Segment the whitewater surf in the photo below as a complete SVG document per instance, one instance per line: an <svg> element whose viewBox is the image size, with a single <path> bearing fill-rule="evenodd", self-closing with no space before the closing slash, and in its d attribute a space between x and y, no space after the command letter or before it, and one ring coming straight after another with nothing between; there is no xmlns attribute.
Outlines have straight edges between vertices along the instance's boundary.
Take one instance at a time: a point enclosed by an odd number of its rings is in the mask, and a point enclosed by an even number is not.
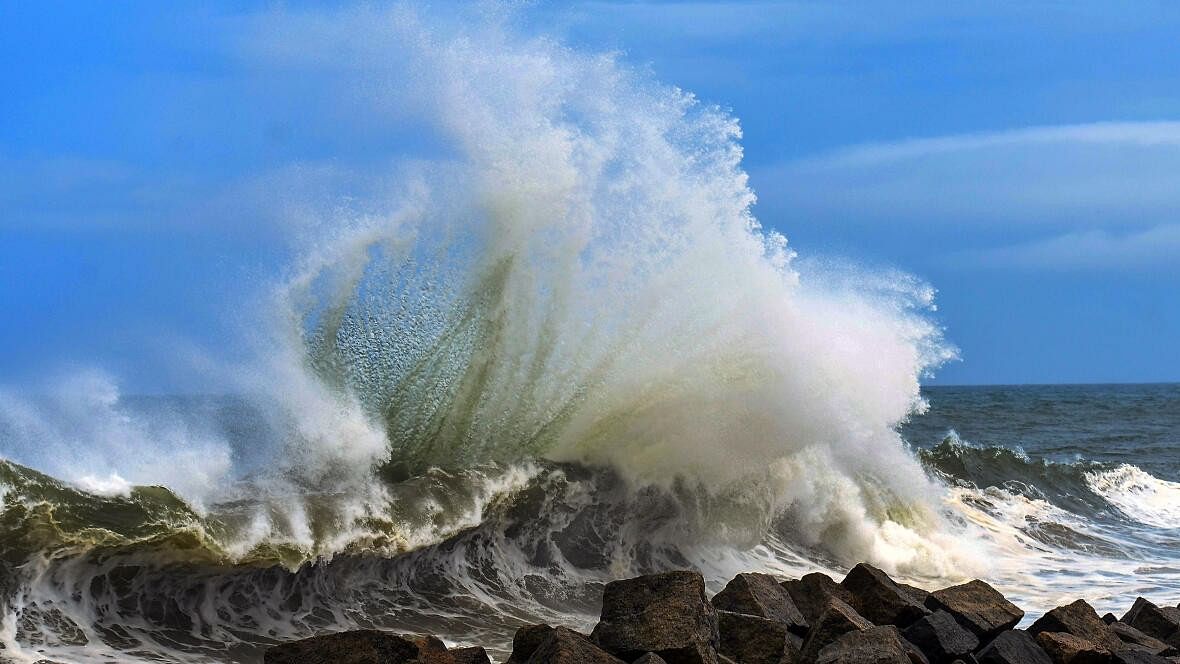
<svg viewBox="0 0 1180 664"><path fill-rule="evenodd" d="M1129 463L1032 470L1037 461L951 438L918 455L901 430L928 409L919 381L955 354L933 316L933 290L911 276L803 261L754 217L736 118L607 54L581 52L546 38L522 35L501 17L462 30L401 11L374 17L388 25L387 59L397 64L383 89L449 154L446 159L404 159L388 169L393 192L369 213L327 220L275 285L256 327L258 359L225 373L227 397L127 398L104 373L81 371L32 396L0 392L0 577L3 657L12 660L253 662L267 645L316 633L368 626L436 634L451 641L505 647L524 621L591 626L604 582L624 576L691 566L715 584L750 569L792 575L868 561L921 586L986 574L1036 607L1116 569L1119 582L1137 574L1173 584L1177 557L1113 537L1099 514L1075 508L1066 498L1084 490L1155 537L1175 535L1174 485ZM1084 560L1069 583L1037 578L1039 560ZM1045 485L1059 472L1071 475L1067 490Z"/></svg>

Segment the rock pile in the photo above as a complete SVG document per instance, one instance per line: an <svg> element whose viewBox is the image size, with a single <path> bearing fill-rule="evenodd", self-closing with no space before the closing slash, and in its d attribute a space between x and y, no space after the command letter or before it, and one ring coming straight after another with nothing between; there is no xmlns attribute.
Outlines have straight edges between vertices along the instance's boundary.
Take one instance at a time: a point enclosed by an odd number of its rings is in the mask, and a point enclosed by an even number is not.
<svg viewBox="0 0 1180 664"><path fill-rule="evenodd" d="M1158 606L1140 597L1121 620L1111 614L1101 617L1083 599L1051 610L1026 629L1016 629L1025 613L985 582L979 580L931 592L898 583L872 565L859 564L839 583L818 572L787 582L759 573L740 574L710 600L702 578L697 572L677 571L611 582L605 587L600 621L588 636L560 626L532 625L518 629L509 664L1172 664L1180 664L1180 607ZM482 647L448 649L438 638L362 630L315 637L273 647L265 653L265 664L485 664L491 661Z"/></svg>

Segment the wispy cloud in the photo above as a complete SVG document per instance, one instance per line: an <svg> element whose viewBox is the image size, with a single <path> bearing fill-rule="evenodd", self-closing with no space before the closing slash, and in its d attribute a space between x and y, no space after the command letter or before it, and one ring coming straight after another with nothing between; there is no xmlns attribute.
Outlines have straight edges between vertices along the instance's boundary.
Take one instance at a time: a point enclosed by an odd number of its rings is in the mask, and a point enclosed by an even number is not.
<svg viewBox="0 0 1180 664"><path fill-rule="evenodd" d="M1163 121L1159 122L1107 122L1027 128L1007 131L987 132L866 144L840 150L814 158L797 161L792 166L797 169L848 168L862 168L927 157L1008 147L1038 147L1058 145L1085 145L1104 146L1115 145L1148 148L1157 146L1180 147L1180 122Z"/></svg>
<svg viewBox="0 0 1180 664"><path fill-rule="evenodd" d="M850 225L899 224L921 226L993 228L999 225L1012 229L1030 226L1055 227L1061 231L1103 227L1142 228L1168 223L1180 217L1180 122L1115 122L1041 127L989 133L976 133L859 145L753 172L756 183L760 183L764 209L801 223L832 223Z"/></svg>
<svg viewBox="0 0 1180 664"><path fill-rule="evenodd" d="M998 248L963 252L951 256L950 260L961 266L992 268L1047 269L1060 271L1113 269L1123 271L1152 270L1161 268L1180 270L1180 224L1169 224L1129 233L1114 233L1103 230L1093 230L1066 234Z"/></svg>

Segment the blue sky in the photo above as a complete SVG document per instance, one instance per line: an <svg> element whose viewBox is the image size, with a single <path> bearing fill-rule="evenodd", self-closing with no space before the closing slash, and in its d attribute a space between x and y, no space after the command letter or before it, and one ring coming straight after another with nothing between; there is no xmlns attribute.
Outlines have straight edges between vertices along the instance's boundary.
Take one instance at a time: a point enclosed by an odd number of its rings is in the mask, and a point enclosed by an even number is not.
<svg viewBox="0 0 1180 664"><path fill-rule="evenodd" d="M782 231L803 256L837 256L914 273L938 288L938 318L963 356L936 377L942 383L1180 381L1180 6L1162 2L1082 2L531 3L518 17L527 31L550 34L578 48L620 51L626 60L733 112L742 121L746 159L763 224ZM291 215L309 214L308 199L330 206L346 189L341 173L379 170L396 157L432 149L356 83L379 73L347 33L376 10L294 3L11 3L0 5L0 326L0 376L18 382L64 366L97 364L124 378L128 391L213 390L179 358L177 348L204 348L232 356L255 289L273 277L291 249L280 228ZM301 58L266 57L278 41Z"/></svg>

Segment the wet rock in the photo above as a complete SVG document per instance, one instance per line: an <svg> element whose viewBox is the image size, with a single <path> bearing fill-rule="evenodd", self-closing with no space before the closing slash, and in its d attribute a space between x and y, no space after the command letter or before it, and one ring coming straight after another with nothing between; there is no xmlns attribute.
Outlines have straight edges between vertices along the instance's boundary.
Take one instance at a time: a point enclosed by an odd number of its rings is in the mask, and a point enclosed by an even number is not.
<svg viewBox="0 0 1180 664"><path fill-rule="evenodd" d="M828 605L814 622L801 651L801 662L813 662L823 648L832 643L845 634L856 631L864 631L872 628L873 624L855 611L851 606L836 598L832 597L828 601Z"/></svg>
<svg viewBox="0 0 1180 664"><path fill-rule="evenodd" d="M527 661L553 630L552 626L545 624L536 624L519 627L514 636L512 652L506 664L522 664Z"/></svg>
<svg viewBox="0 0 1180 664"><path fill-rule="evenodd" d="M840 585L852 595L850 605L865 618L878 625L895 625L905 628L930 612L881 570L865 563L860 563L852 569Z"/></svg>
<svg viewBox="0 0 1180 664"><path fill-rule="evenodd" d="M905 639L919 648L932 664L948 664L958 658L974 652L980 645L978 637L958 623L950 613L940 610L922 618L902 632Z"/></svg>
<svg viewBox="0 0 1180 664"><path fill-rule="evenodd" d="M1180 650L1127 624L1117 620L1109 625L1112 631L1126 646L1156 655L1171 656L1180 654Z"/></svg>
<svg viewBox="0 0 1180 664"><path fill-rule="evenodd" d="M669 664L714 664L719 640L716 611L706 599L703 579L698 572L677 571L612 582L605 587L600 621L593 631L592 640L605 650L629 661L649 652L657 654Z"/></svg>
<svg viewBox="0 0 1180 664"><path fill-rule="evenodd" d="M1172 664L1173 660L1164 657L1139 650L1129 649L1113 653L1111 660L1111 664Z"/></svg>
<svg viewBox="0 0 1180 664"><path fill-rule="evenodd" d="M911 664L932 664L922 651L903 637L901 641L902 645L908 656Z"/></svg>
<svg viewBox="0 0 1180 664"><path fill-rule="evenodd" d="M786 581L781 584L787 591L795 605L809 624L813 624L827 606L829 599L834 597L846 603L850 602L852 598L850 593L839 584L823 573L814 572L806 575L797 580Z"/></svg>
<svg viewBox="0 0 1180 664"><path fill-rule="evenodd" d="M483 647L475 646L461 648L451 649L450 652L454 660L455 664L491 664L491 661L486 651Z"/></svg>
<svg viewBox="0 0 1180 664"><path fill-rule="evenodd" d="M718 610L718 622L720 637L718 652L742 664L779 664L784 661L793 662L797 660L795 648L788 639L787 626L777 621L753 615Z"/></svg>
<svg viewBox="0 0 1180 664"><path fill-rule="evenodd" d="M897 583L897 585L913 598L918 604L925 606L926 601L931 592L908 584L901 583Z"/></svg>
<svg viewBox="0 0 1180 664"><path fill-rule="evenodd" d="M1110 625L1114 623L1118 620L1116 616L1112 613L1108 612L1101 617L1102 621L1108 625Z"/></svg>
<svg viewBox="0 0 1180 664"><path fill-rule="evenodd" d="M647 653L634 661L632 664L667 664L664 660L654 653Z"/></svg>
<svg viewBox="0 0 1180 664"><path fill-rule="evenodd" d="M563 627L555 627L527 660L528 664L623 664L623 661L600 648L583 635Z"/></svg>
<svg viewBox="0 0 1180 664"><path fill-rule="evenodd" d="M789 643L789 648L796 652L796 653L801 652L804 642L804 637L792 633L788 633L787 639Z"/></svg>
<svg viewBox="0 0 1180 664"><path fill-rule="evenodd" d="M431 636L421 637L395 634L376 630L359 630L318 636L283 644L268 649L264 655L264 664L454 664L454 660L440 640Z"/></svg>
<svg viewBox="0 0 1180 664"><path fill-rule="evenodd" d="M794 603L786 588L770 575L755 573L738 574L729 584L711 600L716 609L757 616L778 622L786 626L793 633L803 635L807 633L809 624Z"/></svg>
<svg viewBox="0 0 1180 664"><path fill-rule="evenodd" d="M436 637L429 635L424 636L416 636L410 637L412 642L419 648L419 655L416 661L422 664L454 664L454 657L449 652L444 643Z"/></svg>
<svg viewBox="0 0 1180 664"><path fill-rule="evenodd" d="M1160 607L1139 596L1129 611L1122 617L1122 622L1126 623L1146 634L1176 647L1180 647L1180 609L1173 607Z"/></svg>
<svg viewBox="0 0 1180 664"><path fill-rule="evenodd" d="M951 614L958 622L985 642L996 638L1000 633L1013 628L1024 617L1024 612L1013 604L986 582L974 580L967 583L939 590L931 593L925 605L932 611L943 610Z"/></svg>
<svg viewBox="0 0 1180 664"><path fill-rule="evenodd" d="M1122 642L1109 627L1099 617L1093 607L1083 600L1078 600L1070 604L1053 609L1034 622L1028 631L1035 636L1043 632L1063 632L1088 641L1101 648L1108 653L1122 648Z"/></svg>
<svg viewBox="0 0 1180 664"><path fill-rule="evenodd" d="M1054 664L1049 656L1030 634L1021 630L1011 630L1002 632L976 654L976 660L981 664Z"/></svg>
<svg viewBox="0 0 1180 664"><path fill-rule="evenodd" d="M1036 634L1037 641L1055 664L1108 664L1111 652L1089 640L1070 633L1043 631Z"/></svg>
<svg viewBox="0 0 1180 664"><path fill-rule="evenodd" d="M854 631L843 635L820 651L816 660L816 664L911 664L910 656L896 627L890 625L875 627L862 631Z"/></svg>

